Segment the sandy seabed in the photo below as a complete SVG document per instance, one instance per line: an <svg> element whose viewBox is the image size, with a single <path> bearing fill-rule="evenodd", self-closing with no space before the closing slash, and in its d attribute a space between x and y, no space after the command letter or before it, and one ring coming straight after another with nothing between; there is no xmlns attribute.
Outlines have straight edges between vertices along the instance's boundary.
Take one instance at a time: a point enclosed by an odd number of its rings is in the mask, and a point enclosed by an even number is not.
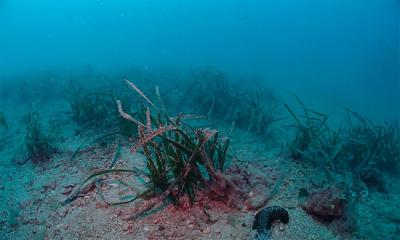
<svg viewBox="0 0 400 240"><path fill-rule="evenodd" d="M1 103L2 110L7 114L9 129L1 129L0 170L0 239L251 239L254 233L251 229L256 210L250 210L252 203L245 203L242 209L232 209L220 202L211 200L201 194L194 205L177 208L170 204L163 206L147 215L134 217L136 213L144 209L153 199L139 200L129 204L120 206L108 206L101 198L115 199L129 191L117 181L129 178L133 191L140 192L143 188L143 179L137 179L124 175L118 175L104 179L102 186L102 198L94 184L87 186L76 200L67 205L61 204L90 173L110 163L115 149L115 145L101 146L97 144L82 148L77 156L71 163L70 158L74 151L87 136L75 130L79 127L70 120L70 116L66 113L68 106L64 101L36 104L36 110L40 112L42 121L55 120L61 127L56 143L58 151L48 163L34 164L29 161L23 164L16 164L25 158L23 151L24 147L25 126L22 120L28 106L21 106L10 101ZM273 142L236 130L233 135L231 149L232 160L229 164L227 172L235 173L240 168L239 177L249 178L249 199L256 201L266 201L265 206L280 205L289 211L290 221L287 225L276 223L273 228L271 239L400 239L400 211L398 207L400 200L400 181L391 179L388 193L370 192L356 207L353 217L357 220L353 234L345 234L328 225L319 223L304 212L298 203L299 188L311 188L313 182L304 176L318 175L314 169L304 168L297 163L284 157L281 150L289 137L288 132L281 128L276 128ZM132 155L128 152L132 143L127 142L122 145L122 154L116 166L128 166L144 167L144 158L140 153ZM275 188L279 182L278 191L271 197L271 189Z"/></svg>

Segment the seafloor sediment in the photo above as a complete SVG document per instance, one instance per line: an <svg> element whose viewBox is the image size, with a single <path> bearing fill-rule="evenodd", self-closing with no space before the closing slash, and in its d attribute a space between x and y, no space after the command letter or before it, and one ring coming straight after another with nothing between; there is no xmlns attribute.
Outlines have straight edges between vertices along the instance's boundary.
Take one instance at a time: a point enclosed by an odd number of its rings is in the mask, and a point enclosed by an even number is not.
<svg viewBox="0 0 400 240"><path fill-rule="evenodd" d="M76 157L71 162L71 156L81 143L94 132L81 130L71 119L67 102L63 99L55 99L34 104L35 111L39 111L42 122L59 126L57 136L54 140L57 150L48 161L37 163L25 161L24 144L26 126L23 120L29 104L21 104L13 98L2 99L1 110L7 117L8 129L1 129L0 170L0 239L250 239L254 234L252 226L256 212L263 206L278 205L288 210L290 218L289 224L276 223L273 228L271 239L400 239L400 211L398 207L400 200L400 180L395 178L387 178L386 192L370 191L360 198L348 218L354 219L345 226L319 222L304 210L299 194L300 189L308 189L310 193L319 183L322 173L315 168L305 166L287 157L284 151L293 134L280 123L272 125L270 137L261 137L237 128L231 134L230 158L226 171L230 176L240 178L248 183L248 195L240 209L228 207L221 201L213 200L200 192L194 204L177 207L171 204L166 204L148 214L141 216L134 216L146 207L153 199L139 200L125 205L109 206L104 202L104 198L109 200L116 199L130 191L139 192L143 189L143 180L122 174L104 178L100 193L94 183L86 187L77 199L67 204L62 203L82 182L89 174L110 164L117 146L113 143L101 144L89 144L80 150ZM117 167L130 167L145 168L144 156L140 153L133 155L128 152L133 143L128 140L122 142ZM229 134L232 125L221 122L213 124L223 134ZM128 180L133 188L127 190L119 180Z"/></svg>

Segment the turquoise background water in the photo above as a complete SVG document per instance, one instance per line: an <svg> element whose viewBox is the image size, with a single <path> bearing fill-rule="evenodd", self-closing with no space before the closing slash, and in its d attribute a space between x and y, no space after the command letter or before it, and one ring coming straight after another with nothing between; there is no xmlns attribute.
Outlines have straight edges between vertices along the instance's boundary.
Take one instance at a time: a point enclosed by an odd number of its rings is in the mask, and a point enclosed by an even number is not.
<svg viewBox="0 0 400 240"><path fill-rule="evenodd" d="M104 1L96 0L0 0L0 76L8 76L16 74L29 74L29 71L50 68L74 68L88 63L104 71L111 71L124 67L136 67L145 71L161 68L186 69L203 65L214 65L229 73L267 81L271 87L288 92L295 92L310 101L339 106L347 105L370 116L378 115L390 120L399 115L400 103L400 1L396 0L231 0L170 0Z"/></svg>

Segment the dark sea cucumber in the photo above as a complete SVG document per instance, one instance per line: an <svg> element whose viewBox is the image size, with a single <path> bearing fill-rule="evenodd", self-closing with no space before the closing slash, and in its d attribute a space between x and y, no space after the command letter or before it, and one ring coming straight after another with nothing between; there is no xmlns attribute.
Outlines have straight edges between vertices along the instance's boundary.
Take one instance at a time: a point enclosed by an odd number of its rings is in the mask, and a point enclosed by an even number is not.
<svg viewBox="0 0 400 240"><path fill-rule="evenodd" d="M271 231L272 225L275 221L279 220L286 225L289 221L289 215L287 211L283 208L279 206L272 206L263 209L256 214L252 229L256 230L257 232L257 238L260 239L258 238L268 239Z"/></svg>

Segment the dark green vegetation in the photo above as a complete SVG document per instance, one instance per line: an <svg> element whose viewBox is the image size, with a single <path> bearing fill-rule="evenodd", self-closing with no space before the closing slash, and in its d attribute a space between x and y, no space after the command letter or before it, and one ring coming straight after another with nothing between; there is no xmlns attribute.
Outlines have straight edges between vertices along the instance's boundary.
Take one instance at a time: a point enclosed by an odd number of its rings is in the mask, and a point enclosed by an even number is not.
<svg viewBox="0 0 400 240"><path fill-rule="evenodd" d="M69 83L68 99L71 111L71 117L73 121L80 125L88 127L95 127L104 124L110 114L113 104L112 95L108 93L97 91L86 91L83 85L74 82Z"/></svg>
<svg viewBox="0 0 400 240"><path fill-rule="evenodd" d="M107 134L110 132L119 132L120 135L127 137L134 137L137 133L137 129L136 125L120 116L115 106L116 99L120 99L125 104L127 111L133 115L137 114L131 111L132 107L132 99L119 89L114 87L114 91L109 90L105 87L99 90L86 90L85 86L82 85L75 82L70 82L69 85L67 97L71 112L71 119L80 127L84 129L102 130L106 130Z"/></svg>
<svg viewBox="0 0 400 240"><path fill-rule="evenodd" d="M360 182L365 183L367 187L375 188L380 191L385 191L385 174L396 175L399 173L400 161L400 132L398 126L388 124L380 125L375 124L369 119L347 109L349 116L349 121L342 148L341 155L341 162L337 165L342 168L351 170L353 174L356 186L361 185Z"/></svg>
<svg viewBox="0 0 400 240"><path fill-rule="evenodd" d="M297 167L302 181L300 198L307 200L309 210L321 209L317 203L324 202L327 209L337 205L336 212L344 212L355 206L364 207L364 200L372 196L388 196L393 192L387 183L399 174L400 126L387 123L378 124L346 108L343 120L334 125L329 116L311 109L295 96L295 104L280 105L267 88L256 84L237 84L216 68L204 67L193 72L193 82L178 83L166 81L165 85L155 82L151 84L144 78L138 82L140 89L130 82L125 82L137 92L136 96L117 78L117 83L100 79L94 85L79 79L69 83L65 89L67 103L60 101L51 102L50 109L58 108L55 112L45 116L58 115L42 128L37 112L30 113L27 121L26 148L30 159L35 162L45 162L53 156L56 140L66 144L67 150L77 140L82 142L71 156L71 165L78 165L87 171L92 172L64 203L68 203L95 187L100 198L110 205L129 203L141 198L148 200L142 204L160 203L182 205L204 200L208 196L234 206L244 198L243 189L249 190L257 177L236 168L248 164L254 166L242 159L234 162L234 168L224 171L232 162L229 154L230 140L221 136L228 133L230 125L240 129L239 133L249 132L278 147L288 135L284 128L278 129L289 122L294 137L281 149L295 164L288 163L285 158L280 168L273 165L275 170ZM240 134L235 134L235 147L246 147L246 149L237 148L235 156L258 156L249 143L244 144ZM264 159L264 153L273 155L277 152L266 144L264 149L258 137L254 147L264 152L260 155L261 165L267 166L271 160ZM4 140L13 132L14 121L9 122L11 130L6 129L7 124L4 115L0 113L0 127L8 136L2 136L0 148L6 145ZM48 138L53 128L55 132L65 126L67 131L56 134L58 139ZM126 147L131 147L132 153L141 153L133 158L124 156ZM278 191L281 181L286 176L278 176L279 180L271 194ZM273 139L269 138L271 130L282 134L282 138L275 134ZM350 218L350 214L341 213L333 219L340 219L344 216ZM64 115L63 106L68 104L68 115ZM282 110L287 112L283 119L279 114ZM186 115L179 113L176 109L192 114ZM172 99L180 101L178 105L172 104ZM186 87L190 88L186 94L181 90ZM242 182L242 175L251 180ZM162 86L163 98L157 85ZM359 216L358 208L352 215ZM46 80L44 85L54 83ZM40 107L44 103L35 101ZM218 126L222 131L214 130ZM245 207L249 203L246 198ZM386 192L390 194L379 195Z"/></svg>
<svg viewBox="0 0 400 240"><path fill-rule="evenodd" d="M54 153L55 149L51 144L49 140L49 136L44 133L39 122L39 116L37 112L30 111L27 117L25 144L28 156L29 159L36 163L40 162L44 162L50 160L52 154Z"/></svg>
<svg viewBox="0 0 400 240"><path fill-rule="evenodd" d="M373 189L380 191L386 191L385 182L385 176L389 174L399 174L400 154L400 132L398 126L388 124L378 125L357 113L347 109L346 110L348 116L337 129L333 130L327 123L327 116L307 108L297 96L296 98L303 110L304 115L296 115L292 109L285 105L288 111L295 121L295 138L288 146L289 156L294 159L308 165L314 166L323 171L330 182L336 182L342 179L349 190L359 192L366 188Z"/></svg>
<svg viewBox="0 0 400 240"><path fill-rule="evenodd" d="M345 109L347 117L338 125L330 126L326 115L317 112L306 107L298 97L294 96L301 107L303 114L296 114L294 110L287 105L284 105L296 124L291 127L295 129L293 141L287 145L287 153L290 158L301 163L304 168L315 168L316 172L309 171L308 177L313 186L310 190L310 196L307 189L302 189L299 193L300 201L305 201L301 205L304 211L322 223L330 223L333 231L343 234L353 234L359 226L356 211L358 204L366 199L371 191L385 193L389 191L388 187L389 177L398 177L400 172L400 132L398 126L387 124L379 125L351 110Z"/></svg>
<svg viewBox="0 0 400 240"><path fill-rule="evenodd" d="M101 175L128 173L148 178L147 190L121 202L129 202L152 193L159 193L162 199L167 198L178 204L185 195L192 201L196 198L196 192L202 189L215 190L213 194L223 199L228 198L225 193L233 191L219 187L215 184L220 182L238 192L233 183L226 183L222 173L229 141L220 137L218 131L193 128L190 117L200 118L205 115L211 120L216 120L229 124L233 122L236 127L255 134L265 136L274 122L278 120L276 116L277 101L266 89L257 85L253 88L237 90L234 84L228 80L225 74L212 67L204 67L193 72L194 81L179 103L179 107L185 103L196 109L193 115L178 114L175 118L170 118L157 87L155 92L148 87L145 91L152 93L150 99L133 83L126 81L138 94L140 98L133 98L121 89L110 91L83 91L81 86L70 102L73 118L78 125L97 126L97 134L85 140L72 157L76 156L83 145L90 142L94 143L118 136L124 136L137 141L131 151L135 152L141 150L146 158L146 170L132 169L115 169L111 167L95 173L85 181L98 180ZM377 126L369 120L349 110L345 110L348 116L339 126L333 127L329 126L327 116L309 108L296 96L294 96L301 110L300 114L286 104L284 106L294 121L293 127L295 135L293 141L287 145L287 153L291 158L304 164L318 169L325 174L328 186L344 186L347 195L353 192L360 193L365 189L385 190L385 177L390 174L397 174L399 163L399 128L388 124Z"/></svg>
<svg viewBox="0 0 400 240"><path fill-rule="evenodd" d="M304 116L298 117L293 111L286 103L284 106L288 111L295 121L296 125L294 126L296 130L295 138L293 142L288 145L290 157L294 159L299 159L304 155L306 150L309 149L310 145L318 139L323 133L326 128L326 123L327 117L322 114L307 108L304 104L298 97L294 95L294 96L301 106L304 112Z"/></svg>
<svg viewBox="0 0 400 240"><path fill-rule="evenodd" d="M195 199L197 192L202 189L207 189L214 198L224 201L233 206L242 192L233 182L224 177L223 171L229 145L229 139L219 137L218 131L207 129L196 129L186 122L187 116L180 114L173 119L161 111L132 83L127 81L145 101L141 106L135 118L124 111L121 101L117 100L119 113L125 119L137 125L138 131L138 142L132 147L131 152L136 153L140 148L146 158L146 170L132 169L107 169L94 173L86 179L83 184L102 175L120 173L131 173L139 175L148 179L146 191L128 200L116 203L108 203L112 205L131 202L150 193L159 193L162 201L168 197L175 204L179 204L185 195L192 203Z"/></svg>
<svg viewBox="0 0 400 240"><path fill-rule="evenodd" d="M194 106L194 113L208 116L210 118L224 118L228 114L227 110L233 108L237 97L232 85L228 80L225 74L220 71L216 68L209 66L207 66L193 71L192 75L194 79L183 99L188 102L190 106Z"/></svg>
<svg viewBox="0 0 400 240"><path fill-rule="evenodd" d="M238 101L238 105L232 109L232 111L228 117L228 119L231 119L239 128L244 129L248 132L251 132L257 135L266 135L270 129L271 125L277 120L275 114L276 110L278 106L277 101L272 94L265 89L260 86L256 85L254 90L241 101Z"/></svg>
<svg viewBox="0 0 400 240"><path fill-rule="evenodd" d="M182 102L187 102L191 107L195 114L199 114L207 116L211 120L217 120L232 123L237 127L247 132L262 136L267 135L271 125L276 121L275 114L278 105L277 101L273 95L260 85L254 84L253 88L241 85L240 88L231 82L224 73L213 67L208 66L194 70L192 74L194 79L193 83L189 87L187 92L183 97Z"/></svg>

